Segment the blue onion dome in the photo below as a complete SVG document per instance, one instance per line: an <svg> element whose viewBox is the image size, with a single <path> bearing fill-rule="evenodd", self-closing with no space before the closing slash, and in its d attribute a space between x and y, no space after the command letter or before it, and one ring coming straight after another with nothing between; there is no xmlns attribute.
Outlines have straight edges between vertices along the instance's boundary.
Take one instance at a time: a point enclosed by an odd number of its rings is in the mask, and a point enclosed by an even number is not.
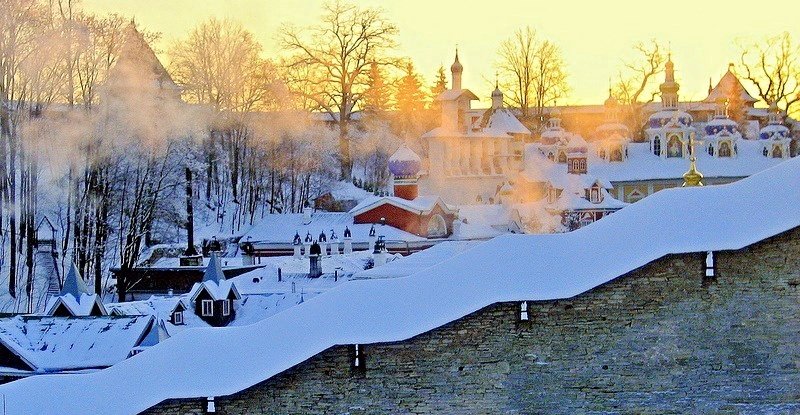
<svg viewBox="0 0 800 415"><path fill-rule="evenodd" d="M404 143L388 160L388 168L391 174L398 178L407 177L414 177L421 171L421 158Z"/></svg>
<svg viewBox="0 0 800 415"><path fill-rule="evenodd" d="M692 116L688 113L680 110L676 110L665 110L656 112L649 117L649 128L674 127L672 128L690 127L693 121Z"/></svg>
<svg viewBox="0 0 800 415"><path fill-rule="evenodd" d="M708 136L714 136L722 133L726 133L730 135L736 134L738 131L738 124L733 120L726 118L715 117L706 124L704 128L705 134Z"/></svg>

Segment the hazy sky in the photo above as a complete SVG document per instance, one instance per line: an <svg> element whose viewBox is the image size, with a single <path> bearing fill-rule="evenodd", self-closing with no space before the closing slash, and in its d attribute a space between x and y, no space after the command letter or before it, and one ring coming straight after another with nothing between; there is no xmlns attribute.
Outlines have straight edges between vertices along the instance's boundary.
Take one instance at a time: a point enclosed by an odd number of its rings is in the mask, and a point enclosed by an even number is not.
<svg viewBox="0 0 800 415"><path fill-rule="evenodd" d="M800 0L745 1L667 0L605 0L601 1L483 0L360 0L358 4L382 7L399 28L400 54L411 57L427 83L431 82L438 66L443 63L448 69L457 43L464 68L464 85L486 100L492 88L498 44L518 28L529 25L561 47L567 66L572 92L563 104L599 103L607 97L608 79L617 73L624 59L631 57L631 45L654 38L671 45L682 99L704 98L710 77L716 82L726 69L728 62L738 58L736 40L741 38L759 40L788 30L796 42L800 43ZM226 17L241 21L264 44L266 56L277 53L276 33L281 23L290 22L300 25L311 23L320 15L321 0L83 0L85 7L100 12L114 11L134 18L145 28L163 33L162 48L174 39L183 37L197 23L211 16Z"/></svg>

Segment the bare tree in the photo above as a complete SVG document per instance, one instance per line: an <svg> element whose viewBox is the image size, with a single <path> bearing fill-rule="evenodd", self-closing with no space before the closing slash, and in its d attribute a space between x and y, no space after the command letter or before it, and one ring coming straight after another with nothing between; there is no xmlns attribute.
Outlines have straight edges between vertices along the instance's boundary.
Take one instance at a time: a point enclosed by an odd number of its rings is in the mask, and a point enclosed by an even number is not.
<svg viewBox="0 0 800 415"><path fill-rule="evenodd" d="M359 107L368 86L368 74L373 63L379 66L394 64L395 60L387 58L387 53L396 46L397 27L385 18L382 10L374 8L362 8L352 4L337 0L324 4L321 23L300 29L290 25L282 27L280 38L284 50L290 55L285 62L289 68L302 67L308 68L300 73L307 75L307 79L288 78L290 88L300 83L304 88L294 88L295 92L303 95L316 105L314 109L327 113L337 125L339 132L340 178L349 180L352 173L352 166L349 129L352 115ZM298 73L290 70L288 74Z"/></svg>
<svg viewBox="0 0 800 415"><path fill-rule="evenodd" d="M540 40L535 31L530 26L517 30L512 37L502 42L498 51L499 61L497 66L502 84L507 93L506 97L510 104L520 109L523 120L532 116L542 117L544 106L552 104L568 93L567 75L562 55L557 45L548 40Z"/></svg>
<svg viewBox="0 0 800 415"><path fill-rule="evenodd" d="M663 48L656 40L652 40L648 43L639 42L632 47L638 56L634 60L623 63L623 69L619 71L618 79L612 87L612 93L626 110L625 119L631 131L637 131L640 136L643 123L643 110L646 105L654 101L658 95L657 82L656 76L662 71L667 58L663 52Z"/></svg>
<svg viewBox="0 0 800 415"><path fill-rule="evenodd" d="M788 31L777 36L771 37L761 42L740 45L740 61L736 71L738 76L748 81L756 88L759 98L769 105L775 102L786 114L791 114L797 111L800 98L800 47L793 45L792 39Z"/></svg>
<svg viewBox="0 0 800 415"><path fill-rule="evenodd" d="M252 33L236 22L211 18L193 29L187 38L173 44L168 52L170 59L170 71L177 83L183 87L184 97L190 102L210 104L220 111L245 112L272 106L272 91L275 87L277 75L273 63L260 57L262 47L255 39Z"/></svg>

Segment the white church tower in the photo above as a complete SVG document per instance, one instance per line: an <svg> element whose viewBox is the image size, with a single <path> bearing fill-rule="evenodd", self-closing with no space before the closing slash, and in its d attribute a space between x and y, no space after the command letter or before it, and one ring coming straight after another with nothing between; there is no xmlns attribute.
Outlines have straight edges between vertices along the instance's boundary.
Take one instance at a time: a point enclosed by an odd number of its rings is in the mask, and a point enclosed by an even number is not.
<svg viewBox="0 0 800 415"><path fill-rule="evenodd" d="M653 154L662 158L689 158L689 137L696 132L692 125L693 120L690 114L678 108L678 93L680 86L675 80L674 67L670 54L665 67L665 80L660 86L662 105L662 109L650 116L646 133L650 143L650 149Z"/></svg>

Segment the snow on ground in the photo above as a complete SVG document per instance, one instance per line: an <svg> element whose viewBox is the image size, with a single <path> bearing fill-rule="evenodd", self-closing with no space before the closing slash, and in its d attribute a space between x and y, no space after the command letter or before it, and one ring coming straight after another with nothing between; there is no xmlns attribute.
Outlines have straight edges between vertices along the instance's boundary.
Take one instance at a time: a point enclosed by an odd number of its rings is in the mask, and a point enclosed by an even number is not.
<svg viewBox="0 0 800 415"><path fill-rule="evenodd" d="M732 184L699 188L678 188L661 191L600 221L570 233L546 235L506 235L489 240L421 272L402 278L350 281L262 321L248 326L190 330L103 371L87 374L64 376L38 376L0 386L9 414L45 414L56 408L63 414L84 414L89 401L95 413L137 413L168 398L220 396L238 392L293 366L334 345L401 341L452 321L498 301L544 300L575 296L670 253L738 249L800 225L800 189L800 159L794 159Z"/></svg>

